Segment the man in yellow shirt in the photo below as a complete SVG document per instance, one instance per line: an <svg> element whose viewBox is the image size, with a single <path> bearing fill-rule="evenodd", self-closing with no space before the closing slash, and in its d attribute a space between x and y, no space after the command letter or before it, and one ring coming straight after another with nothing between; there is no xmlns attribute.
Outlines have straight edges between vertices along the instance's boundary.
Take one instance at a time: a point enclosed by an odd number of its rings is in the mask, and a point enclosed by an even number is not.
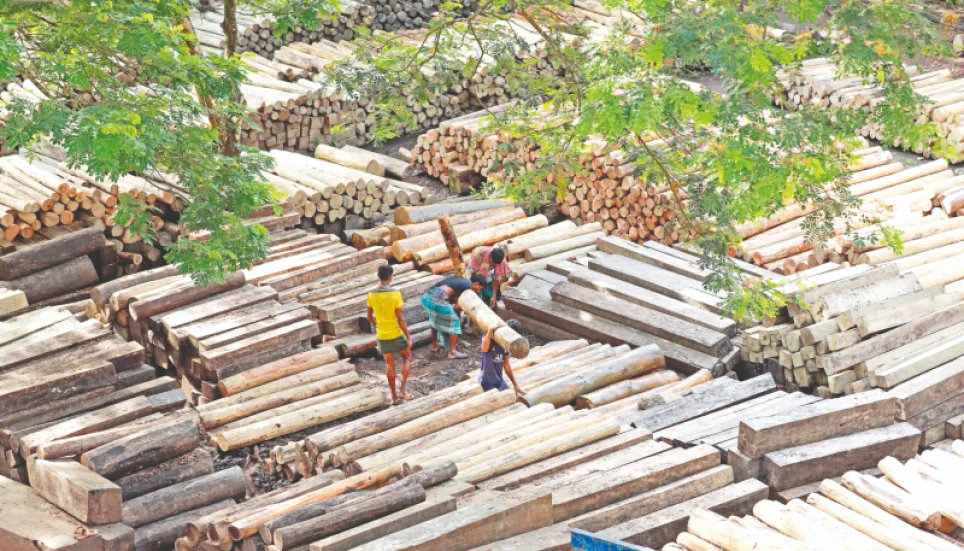
<svg viewBox="0 0 964 551"><path fill-rule="evenodd" d="M403 315L403 299L401 293L391 287L393 268L389 265L383 265L378 268L379 288L368 293L367 302L367 316L369 321L376 330L378 350L385 357L387 379L391 390L393 406L410 398L405 389L410 370L412 340ZM397 353L402 359L401 382L397 393L395 386L395 357Z"/></svg>

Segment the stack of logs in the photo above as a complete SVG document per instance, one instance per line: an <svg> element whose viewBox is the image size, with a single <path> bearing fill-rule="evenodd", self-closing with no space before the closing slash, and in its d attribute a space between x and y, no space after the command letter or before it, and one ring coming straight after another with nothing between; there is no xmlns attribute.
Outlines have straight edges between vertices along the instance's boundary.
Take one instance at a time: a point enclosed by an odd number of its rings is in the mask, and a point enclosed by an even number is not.
<svg viewBox="0 0 964 551"><path fill-rule="evenodd" d="M675 542L662 547L662 551L703 551L709 549L728 551L759 548L847 550L851 549L898 550L907 551L921 549L952 551L960 549L960 543L940 533L959 529L964 523L959 512L964 504L953 488L960 482L960 470L964 465L964 441L953 442L952 451L930 450L905 462L893 456L880 459L879 468L885 474L881 479L850 470L838 481L828 479L809 487L807 491L785 502L764 500L752 505L752 513L744 516L723 511L719 513L702 508L692 511L686 520L686 529L676 537Z"/></svg>
<svg viewBox="0 0 964 551"><path fill-rule="evenodd" d="M809 306L808 311L795 304L786 312L795 322L766 327L753 327L744 331L742 341L743 353L749 362L763 364L789 387L806 389L824 396L861 393L875 387L885 389L898 400L898 419L906 421L923 432L926 445L942 439L946 432L945 422L964 413L964 341L961 336L964 325L964 306L959 295L942 292L941 288L923 289L913 273L899 274L893 263L873 268L864 265L833 270L786 284L786 291Z"/></svg>
<svg viewBox="0 0 964 551"><path fill-rule="evenodd" d="M697 265L699 257L652 242L638 245L620 238L610 236L597 239L596 250L573 260L559 259L539 269L529 271L516 288L504 292L505 307L533 332L547 336L575 338L580 337L617 346L626 344L633 346L658 345L665 356L668 367L690 375L705 370L713 376L722 375L736 365L740 353L730 344L737 331L735 322L722 316L722 298L703 289L702 284L708 273ZM757 277L771 277L765 271L743 264L748 274Z"/></svg>
<svg viewBox="0 0 964 551"><path fill-rule="evenodd" d="M779 76L783 86L774 99L778 105L794 110L806 105L870 111L884 101L884 90L871 79L869 83L861 77L840 75L838 67L826 57L806 60L800 70L795 69L782 71ZM909 76L912 88L928 102L918 120L922 123L930 123L936 126L942 138L947 139L953 151L948 156L948 161L957 162L964 158L964 97L961 93L964 79L955 79L949 69L919 74L913 65L905 68ZM918 143L894 143L894 145L920 153L929 158L933 157L938 153L933 150L934 141ZM859 130L859 134L872 139L880 139L882 135L882 126L880 121L868 119L867 123Z"/></svg>
<svg viewBox="0 0 964 551"><path fill-rule="evenodd" d="M122 224L115 224L112 215L120 195L125 194L142 199L157 209L150 217L162 246L178 238L176 225L167 226L182 208L185 197L177 188L165 183L133 176L125 176L115 183L101 181L79 170L66 168L64 150L48 147L39 147L33 152L34 160L28 159L24 153L0 159L0 224L3 228L3 240L13 242L19 237L28 244L37 232L77 223L104 230L117 250L120 266L140 265L145 260L150 264L160 261L160 251L143 243Z"/></svg>
<svg viewBox="0 0 964 551"><path fill-rule="evenodd" d="M397 206L417 205L434 200L428 188L402 181L410 172L397 160L355 148L335 148L320 144L316 150L316 158L278 150L269 151L277 164L267 176L268 181L287 196L289 206L318 226L345 219L350 214L367 219L386 214Z"/></svg>
<svg viewBox="0 0 964 551"><path fill-rule="evenodd" d="M934 277L934 284L946 284L962 278L964 274L954 275L952 265L960 261L946 260L958 253L957 249L945 247L959 241L964 221L960 217L948 218L959 210L962 198L957 191L964 182L964 176L955 175L944 159L909 168L892 160L892 155L877 146L859 150L860 159L851 167L854 171L849 179L849 192L863 201L862 211L877 214L884 224L900 230L906 247L905 256L927 253L907 262L908 266L927 266L920 272L923 279L930 273L943 275ZM731 248L731 256L739 256L780 274L792 274L827 262L844 263L880 263L897 258L880 237L878 227L867 227L866 220L850 220L850 227L857 230L857 235L846 235L848 225L840 221L833 227L837 235L822 243L808 238L806 230L798 220L814 211L813 207L793 204L785 207L766 219L742 224L735 229L744 240L740 248Z"/></svg>

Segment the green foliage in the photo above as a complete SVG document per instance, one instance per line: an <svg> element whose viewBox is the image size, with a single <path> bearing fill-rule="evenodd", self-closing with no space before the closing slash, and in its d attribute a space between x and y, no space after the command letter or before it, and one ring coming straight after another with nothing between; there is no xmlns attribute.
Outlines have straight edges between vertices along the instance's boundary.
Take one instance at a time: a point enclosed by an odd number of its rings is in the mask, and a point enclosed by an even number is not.
<svg viewBox="0 0 964 551"><path fill-rule="evenodd" d="M565 192L567 182L560 174L579 176L580 157L587 153L589 139L618 147L634 164L634 176L674 191L678 230L691 232L713 275L705 281L708 289L728 292L727 311L738 319L759 318L784 305L774 286L744 279L727 259L727 252L740 246L738 225L770 215L792 202L810 210L802 222L809 240L818 242L841 233L859 237L855 230L880 222L848 192L848 165L858 144L853 132L866 122L866 112L806 106L793 114L773 108L772 98L778 87L778 73L812 55L829 55L841 71L884 84L884 100L874 108L888 141L934 140L937 135L933 125L917 125L914 117L924 100L911 91L901 62L946 50L935 30L911 1L741 0L605 0L605 6L624 21L608 37L591 34L591 27L563 15L566 3L553 0L519 0L510 7L506 0L492 0L470 16L445 9L418 46L401 40L381 39L377 53L368 52L335 68L331 75L347 91L376 90L379 106L395 106L403 94L435 94L478 73L485 59L491 73L504 74L516 101L510 110L490 118L491 130L519 136L518 148L534 143L543 154L526 168L509 162L490 168L488 190L524 199ZM822 28L832 39L816 40L811 31L775 40L765 31L783 20ZM696 90L679 80L691 72L712 73L727 95ZM378 123L386 137L407 127L403 116L393 117L397 109L386 109ZM522 19L537 29L543 43L534 47L516 24ZM557 72L549 76L533 70L532 59L544 56ZM885 229L872 237L899 249L899 233ZM656 135L665 147L649 146L647 140Z"/></svg>
<svg viewBox="0 0 964 551"><path fill-rule="evenodd" d="M110 2L32 2L28 10L12 2L0 3L0 20L7 31L0 40L0 78L16 74L31 79L49 98L38 105L19 100L8 105L12 117L0 134L12 146L28 146L44 138L66 149L68 166L82 168L95 177L114 180L128 174L166 173L193 197L180 222L190 232L208 232L211 238L203 243L179 241L165 256L201 284L223 281L228 274L267 256L267 235L262 228L244 226L243 219L258 208L273 201L273 191L260 172L270 166L271 158L255 151L244 151L240 157L221 153L223 135L248 126L247 108L234 101L246 76L237 59L193 54L196 38L182 27L191 7L186 0L114 0ZM115 220L150 241L154 235L149 223L150 206L123 196L115 213ZM140 88L129 85L135 75Z"/></svg>

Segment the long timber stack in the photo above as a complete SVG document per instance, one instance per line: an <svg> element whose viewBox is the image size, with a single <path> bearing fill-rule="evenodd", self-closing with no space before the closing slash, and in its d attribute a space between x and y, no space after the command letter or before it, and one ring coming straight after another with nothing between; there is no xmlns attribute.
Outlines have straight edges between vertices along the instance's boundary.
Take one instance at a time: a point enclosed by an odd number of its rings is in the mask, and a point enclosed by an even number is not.
<svg viewBox="0 0 964 551"><path fill-rule="evenodd" d="M804 105L828 106L849 109L859 109L869 111L884 101L883 88L877 85L873 79L866 81L859 77L838 74L837 67L825 57L806 60L801 68L784 70L781 77L783 88L774 98L777 104L792 110ZM948 140L953 151L947 156L950 162L960 162L964 157L964 96L961 92L964 79L955 79L949 69L918 74L917 68L909 65L906 69L912 89L927 101L918 122L935 124L944 139ZM936 156L933 142L919 143L896 143L892 144L921 154L928 158ZM880 139L882 135L881 123L872 119L868 113L868 122L858 131L861 135L873 139Z"/></svg>
<svg viewBox="0 0 964 551"><path fill-rule="evenodd" d="M939 263L960 253L957 243L964 227L964 219L956 215L960 210L960 191L964 178L950 170L946 160L937 160L910 168L893 161L892 155L876 146L858 151L860 157L849 180L849 192L863 200L863 210L877 214L884 224L900 230L906 246L902 259L892 253L883 240L871 237L880 231L872 227L862 227L866 222L853 221L859 239L846 235L845 223L835 225L836 236L821 244L809 239L800 220L813 210L790 204L765 220L746 223L735 228L744 240L740 248L733 247L732 254L781 274L793 274L828 262L858 264L866 263L877 264L895 259L908 267L923 266L922 270L940 272L949 262ZM951 283L955 279L945 279L940 283Z"/></svg>

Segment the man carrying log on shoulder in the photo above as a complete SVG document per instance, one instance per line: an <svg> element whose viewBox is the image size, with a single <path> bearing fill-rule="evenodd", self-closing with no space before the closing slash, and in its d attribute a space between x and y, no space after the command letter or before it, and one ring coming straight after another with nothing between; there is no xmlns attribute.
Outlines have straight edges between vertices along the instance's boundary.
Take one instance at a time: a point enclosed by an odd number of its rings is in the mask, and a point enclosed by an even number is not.
<svg viewBox="0 0 964 551"><path fill-rule="evenodd" d="M474 249L470 257L469 266L472 274L476 274L484 277L485 285L479 294L480 298L494 310L496 309L502 283L507 282L512 272L504 252L500 247L481 246Z"/></svg>
<svg viewBox="0 0 964 551"><path fill-rule="evenodd" d="M505 349L495 341L494 334L498 327L492 327L487 332L482 342L481 348L482 356L482 365L479 383L486 392L494 389L500 391L509 389L502 372L508 377L512 384L517 396L524 396L525 392L519 386L510 367L510 356ZM506 322L507 326L517 332L521 332L521 326L517 320L511 319Z"/></svg>
<svg viewBox="0 0 964 551"><path fill-rule="evenodd" d="M403 313L404 300L400 292L391 287L393 268L389 265L381 265L376 272L381 283L377 289L368 293L367 304L367 316L369 321L376 329L378 351L384 356L386 363L386 373L394 405L411 398L405 389L410 370L412 341ZM397 394L395 386L395 354L402 356L401 382Z"/></svg>
<svg viewBox="0 0 964 551"><path fill-rule="evenodd" d="M482 290L483 282L481 277L473 276L472 281L456 276L449 276L427 290L422 296L421 303L428 313L433 342L431 349L435 353L443 346L448 346L447 358L455 360L468 357L457 350L458 337L462 333L461 328L460 309L458 305L458 300L462 293L470 290L478 293Z"/></svg>

